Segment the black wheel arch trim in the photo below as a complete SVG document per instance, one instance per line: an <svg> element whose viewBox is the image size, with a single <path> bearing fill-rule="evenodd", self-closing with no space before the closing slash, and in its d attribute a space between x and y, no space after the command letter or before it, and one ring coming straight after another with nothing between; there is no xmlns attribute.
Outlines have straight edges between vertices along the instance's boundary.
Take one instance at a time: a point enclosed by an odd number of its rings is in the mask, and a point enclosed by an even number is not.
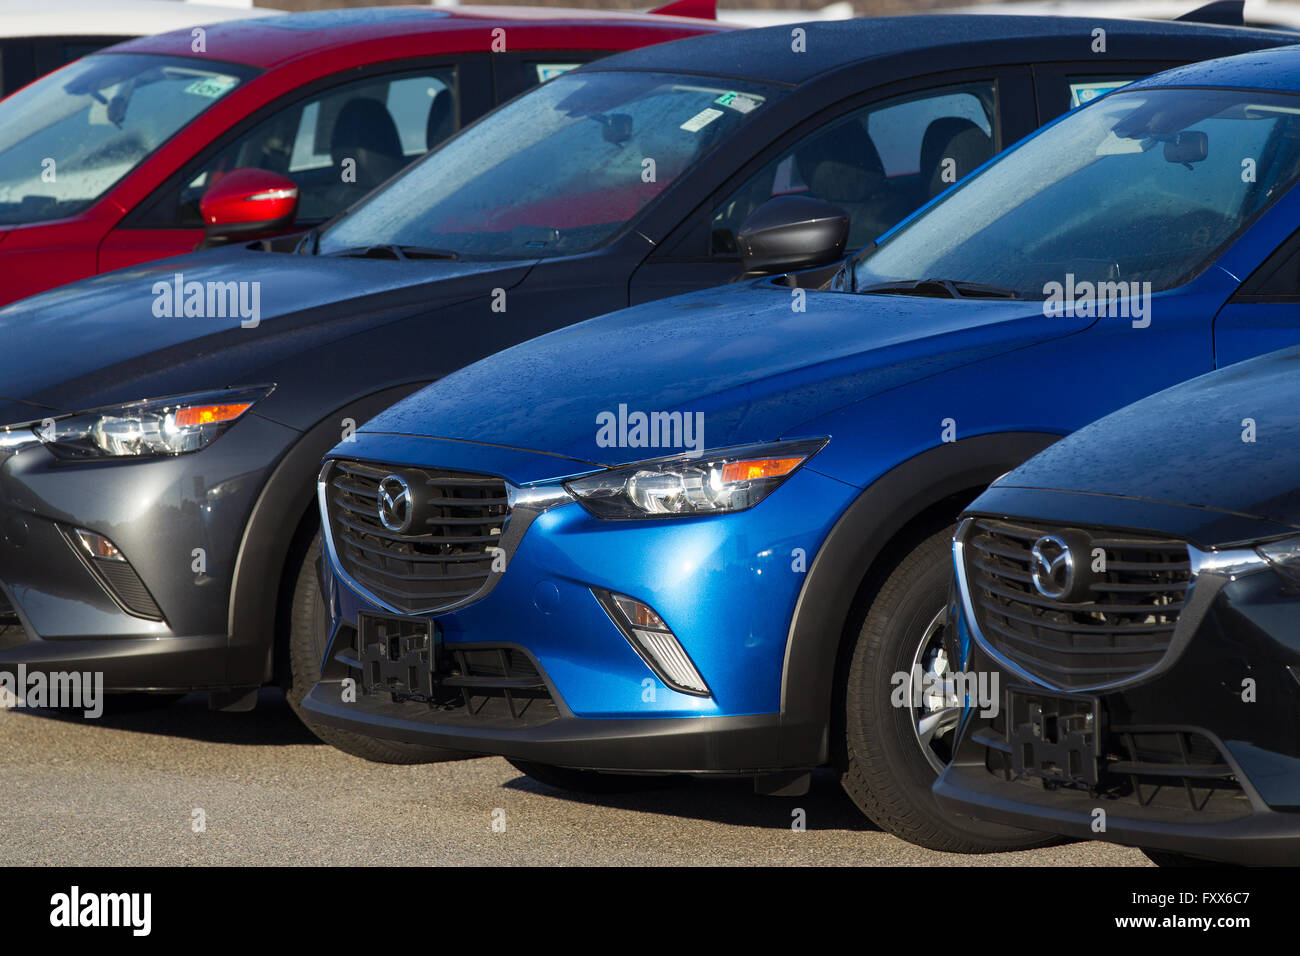
<svg viewBox="0 0 1300 956"><path fill-rule="evenodd" d="M960 493L984 487L1064 436L1056 433L1006 432L971 437L934 447L902 463L865 488L835 523L813 560L796 603L788 631L781 687L782 740L781 759L784 765L810 766L826 762L831 756L836 669L846 623L865 578L892 541L927 510Z"/></svg>
<svg viewBox="0 0 1300 956"><path fill-rule="evenodd" d="M331 412L298 437L273 470L257 497L243 531L232 578L228 610L228 632L230 643L226 681L254 687L274 679L274 645L282 576L296 533L306 513L316 505L316 481L323 456L340 441L340 418L354 418L358 425L429 383L423 380L390 387L355 400Z"/></svg>

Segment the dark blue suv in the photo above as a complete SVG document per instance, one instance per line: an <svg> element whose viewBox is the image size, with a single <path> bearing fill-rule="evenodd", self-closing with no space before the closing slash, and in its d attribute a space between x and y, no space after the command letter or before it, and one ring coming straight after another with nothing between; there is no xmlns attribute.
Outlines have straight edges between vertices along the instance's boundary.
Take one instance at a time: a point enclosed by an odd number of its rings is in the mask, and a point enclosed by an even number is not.
<svg viewBox="0 0 1300 956"><path fill-rule="evenodd" d="M1029 846L1042 835L945 814L930 789L950 755L963 702L995 707L997 693L958 671L943 637L951 578L950 541L957 516L990 482L1071 431L1129 402L1221 365L1296 342L1300 195L1300 49L1287 47L1173 70L1096 99L1003 154L837 269L752 281L627 309L528 342L461 370L382 413L329 455L318 481L327 539L323 583L330 621L317 637L323 675L304 703L312 720L436 757L447 752L502 754L535 778L573 788L625 785L627 774L751 774L762 792L801 793L812 767L839 766L848 793L882 827L932 848L961 851ZM756 212L741 236L746 259L763 264L845 240L846 216L813 200L787 195L783 216ZM804 223L788 226L794 203L803 203Z"/></svg>

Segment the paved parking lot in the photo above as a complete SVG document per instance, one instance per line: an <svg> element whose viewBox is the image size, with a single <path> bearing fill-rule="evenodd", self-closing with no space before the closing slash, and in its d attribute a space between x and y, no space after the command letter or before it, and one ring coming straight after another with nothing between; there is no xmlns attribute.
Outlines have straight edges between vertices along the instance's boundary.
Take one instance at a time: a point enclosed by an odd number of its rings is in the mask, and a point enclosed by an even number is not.
<svg viewBox="0 0 1300 956"><path fill-rule="evenodd" d="M819 775L810 794L800 798L757 797L746 781L689 781L678 787L632 795L590 797L561 794L534 783L497 757L410 768L367 764L318 743L293 717L278 692L264 691L258 711L240 714L211 713L197 694L165 709L102 716L98 721L23 709L0 711L0 767L12 794L0 822L0 852L10 864L426 864L538 864L681 865L686 864L1145 865L1137 851L1090 843L984 858L938 854L911 846L872 827L843 795L833 774ZM806 810L806 832L790 829L795 808ZM195 811L202 811L205 831L194 832Z"/></svg>

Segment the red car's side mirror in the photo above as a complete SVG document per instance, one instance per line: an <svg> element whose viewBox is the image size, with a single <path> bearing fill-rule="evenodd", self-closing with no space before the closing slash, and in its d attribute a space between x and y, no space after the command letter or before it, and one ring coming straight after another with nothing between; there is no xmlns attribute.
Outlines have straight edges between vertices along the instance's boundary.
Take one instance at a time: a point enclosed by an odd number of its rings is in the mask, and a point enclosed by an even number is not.
<svg viewBox="0 0 1300 956"><path fill-rule="evenodd" d="M297 209L299 189L293 181L282 175L256 168L238 168L221 177L204 193L199 202L200 212L207 234L206 243L263 238L285 231L292 225Z"/></svg>

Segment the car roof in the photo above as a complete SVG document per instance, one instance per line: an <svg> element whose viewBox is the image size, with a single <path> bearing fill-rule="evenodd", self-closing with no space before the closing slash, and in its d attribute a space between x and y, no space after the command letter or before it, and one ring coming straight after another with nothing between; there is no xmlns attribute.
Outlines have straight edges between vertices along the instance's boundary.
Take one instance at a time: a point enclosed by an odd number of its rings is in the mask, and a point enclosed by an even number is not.
<svg viewBox="0 0 1300 956"><path fill-rule="evenodd" d="M1123 55L1176 60L1183 57L1162 51L1161 44L1174 40L1240 41L1257 45L1291 43L1288 33L1182 22L1022 15L937 14L798 23L797 28L805 30L804 53L792 53L792 24L684 39L672 44L614 54L584 69L668 72L729 76L796 86L825 74L886 57L928 54L940 47L960 47L967 51L985 49L987 63L1005 63L1007 42L1029 43L1034 51L1031 61L1068 58L1083 60L1097 56L1089 50L1094 29L1105 28L1109 42L1117 37L1151 41L1151 47L1138 51L1129 46ZM943 65L933 61L917 73L931 72Z"/></svg>
<svg viewBox="0 0 1300 956"><path fill-rule="evenodd" d="M1222 20L1207 21L1206 15L1227 14L1227 10L1206 9L1210 4L1197 5L1198 0L1013 0L984 8L977 6L950 8L951 13L983 13L994 12L1033 15L1096 16L1109 17L1167 19L1186 18L1194 22L1229 22ZM1293 30L1300 28L1300 5L1290 0L1244 0L1240 25Z"/></svg>
<svg viewBox="0 0 1300 956"><path fill-rule="evenodd" d="M302 13L281 13L257 19L217 23L207 28L206 45L209 56L265 69L305 55L317 55L388 39L410 40L421 35L448 38L460 31L466 34L466 42L482 47L481 34L488 25L517 24L523 27L650 27L676 31L729 31L733 28L709 20L649 13L631 13L559 8L535 8L504 6L464 6L449 8L387 6L321 10ZM191 34L182 30L134 40L114 47L115 52L191 55ZM461 49L456 43L445 40L430 52ZM526 49L528 45L515 42L513 48Z"/></svg>
<svg viewBox="0 0 1300 956"><path fill-rule="evenodd" d="M1300 93L1300 45L1291 45L1272 49L1262 50L1190 64L1172 69L1132 84L1133 88L1153 88L1177 86L1212 87Z"/></svg>
<svg viewBox="0 0 1300 956"><path fill-rule="evenodd" d="M141 36L228 20L268 16L277 11L253 10L250 5L239 6L182 2L175 0L100 0L90 3L80 0L0 0L0 37L120 37Z"/></svg>

